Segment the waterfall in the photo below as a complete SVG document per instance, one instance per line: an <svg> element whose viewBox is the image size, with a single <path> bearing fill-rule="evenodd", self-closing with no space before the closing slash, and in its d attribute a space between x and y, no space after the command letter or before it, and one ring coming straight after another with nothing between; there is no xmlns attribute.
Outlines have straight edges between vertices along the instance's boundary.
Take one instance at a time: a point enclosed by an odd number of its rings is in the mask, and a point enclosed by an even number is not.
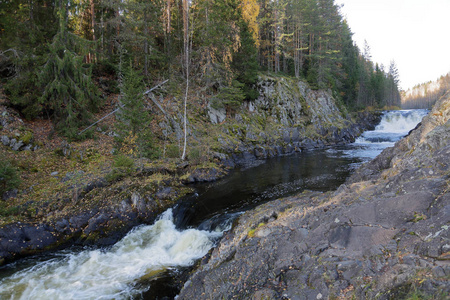
<svg viewBox="0 0 450 300"><path fill-rule="evenodd" d="M348 155L361 158L366 161L375 158L383 150L388 147L392 147L399 140L406 135L420 123L422 119L428 112L428 110L399 110L397 111L388 111L383 114L380 124L376 126L375 130L364 132L355 142L351 150L345 151Z"/></svg>
<svg viewBox="0 0 450 300"><path fill-rule="evenodd" d="M401 110L397 111L391 111L385 112L379 125L377 125L374 131L367 131L359 138L358 142L362 143L366 142L376 142L374 143L387 142L392 143L397 141L404 136L411 130L415 128L417 125L428 112L427 110Z"/></svg>

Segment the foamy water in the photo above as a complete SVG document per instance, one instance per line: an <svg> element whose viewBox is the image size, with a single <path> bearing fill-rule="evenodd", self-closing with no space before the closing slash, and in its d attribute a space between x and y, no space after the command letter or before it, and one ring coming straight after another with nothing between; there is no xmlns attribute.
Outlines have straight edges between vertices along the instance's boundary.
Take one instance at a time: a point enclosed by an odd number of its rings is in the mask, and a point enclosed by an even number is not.
<svg viewBox="0 0 450 300"><path fill-rule="evenodd" d="M144 291L136 287L136 283L144 277L155 276L167 269L192 265L195 261L205 255L214 244L214 240L221 236L222 232L215 232L190 229L180 231L175 228L172 215L171 209L162 215L154 225L137 227L109 250L94 250L68 254L62 257L39 263L16 273L11 276L0 281L0 299L127 299Z"/></svg>
<svg viewBox="0 0 450 300"><path fill-rule="evenodd" d="M337 152L347 156L361 158L364 162L374 158L384 150L385 148L394 146L396 142L406 135L420 123L423 118L429 112L426 110L399 110L397 111L389 111L384 113L380 122L373 131L366 131L352 144L348 146L345 150L334 149L330 149L330 152Z"/></svg>

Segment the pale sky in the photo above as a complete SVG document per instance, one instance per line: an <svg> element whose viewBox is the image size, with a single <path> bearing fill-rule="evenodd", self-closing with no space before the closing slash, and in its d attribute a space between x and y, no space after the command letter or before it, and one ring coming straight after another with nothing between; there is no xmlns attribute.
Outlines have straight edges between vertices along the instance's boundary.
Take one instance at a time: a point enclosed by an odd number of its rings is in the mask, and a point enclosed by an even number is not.
<svg viewBox="0 0 450 300"><path fill-rule="evenodd" d="M371 49L372 61L384 65L387 71L391 60L395 60L400 74L400 86L405 90L417 84L435 80L441 76L450 72L450 0L336 0L335 4L343 4L342 15L346 18L351 29L354 34L353 38L362 52L366 39Z"/></svg>

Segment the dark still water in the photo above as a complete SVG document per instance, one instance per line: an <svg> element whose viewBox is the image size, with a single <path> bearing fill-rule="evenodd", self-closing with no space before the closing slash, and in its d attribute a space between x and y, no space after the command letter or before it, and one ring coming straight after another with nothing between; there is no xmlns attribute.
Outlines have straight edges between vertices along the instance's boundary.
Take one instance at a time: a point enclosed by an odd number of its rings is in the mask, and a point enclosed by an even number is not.
<svg viewBox="0 0 450 300"><path fill-rule="evenodd" d="M212 230L227 218L233 218L232 215L246 210L268 201L298 193L306 189L312 190L325 191L336 189L351 173L354 168L360 164L362 160L357 157L351 157L342 153L323 150L315 150L282 157L268 159L257 166L233 171L230 175L220 181L207 184L196 185L197 194L189 197L174 208L175 222L179 228L194 227L205 230Z"/></svg>
<svg viewBox="0 0 450 300"><path fill-rule="evenodd" d="M178 292L191 267L212 248L221 237L224 231L229 230L233 221L245 211L267 201L301 192L306 189L322 191L334 190L363 162L373 158L417 125L426 112L422 111L400 111L386 113L375 131L365 133L356 143L343 147L298 153L294 155L270 159L257 166L233 171L229 176L217 182L195 185L197 193L188 197L171 209L162 214L154 224L136 227L119 242L108 248L80 250L68 250L38 257L25 259L0 268L0 299L173 299Z"/></svg>

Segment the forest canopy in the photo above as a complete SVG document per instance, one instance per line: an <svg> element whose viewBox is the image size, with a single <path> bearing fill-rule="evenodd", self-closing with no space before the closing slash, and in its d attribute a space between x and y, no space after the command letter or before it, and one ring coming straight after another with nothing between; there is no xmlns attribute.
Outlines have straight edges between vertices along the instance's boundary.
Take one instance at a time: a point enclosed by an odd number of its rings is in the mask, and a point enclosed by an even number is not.
<svg viewBox="0 0 450 300"><path fill-rule="evenodd" d="M207 94L212 105L238 111L243 100L253 100L259 95L254 87L260 72L296 77L307 81L313 89L327 89L351 111L368 107L400 106L398 71L394 61L388 68L372 62L368 44L362 52L352 40L352 31L333 0L155 0L151 1L135 0L3 0L0 15L0 75L5 83L5 90L12 104L28 118L42 117L51 118L63 135L73 136L76 128L87 123L90 114L102 105L95 87L96 78L105 74L119 81L121 74L119 66L124 62L131 62L132 67L142 75L142 80L148 85L168 78L182 85L188 69L193 86ZM190 68L183 68L187 60Z"/></svg>

